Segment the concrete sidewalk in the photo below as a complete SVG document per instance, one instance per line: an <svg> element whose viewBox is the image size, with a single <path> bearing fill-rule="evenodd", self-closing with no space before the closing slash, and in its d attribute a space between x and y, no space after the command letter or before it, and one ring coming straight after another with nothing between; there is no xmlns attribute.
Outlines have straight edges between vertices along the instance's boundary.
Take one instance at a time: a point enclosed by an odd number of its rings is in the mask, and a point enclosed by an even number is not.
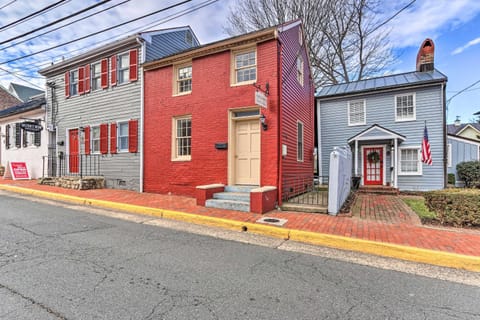
<svg viewBox="0 0 480 320"><path fill-rule="evenodd" d="M0 190L7 191L72 203L88 205L194 223L256 233L279 238L342 249L411 261L480 272L480 232L476 230L426 227L421 225L418 219L398 196L380 195L359 195L352 208L352 216L339 216L335 217L323 214L273 211L264 215L219 209L201 207L196 205L195 199L187 197L144 193L114 189L86 190L72 190L49 186L39 185L34 181L16 181L0 179ZM263 217L275 218L288 220L281 226L271 225L257 221Z"/></svg>

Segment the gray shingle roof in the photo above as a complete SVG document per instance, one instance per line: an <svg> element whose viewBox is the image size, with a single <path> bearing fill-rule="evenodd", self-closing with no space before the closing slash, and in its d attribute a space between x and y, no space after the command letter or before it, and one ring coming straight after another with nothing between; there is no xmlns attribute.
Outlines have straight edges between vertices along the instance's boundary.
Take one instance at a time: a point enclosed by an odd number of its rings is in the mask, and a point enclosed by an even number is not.
<svg viewBox="0 0 480 320"><path fill-rule="evenodd" d="M319 88L315 96L320 98L357 93L381 90L385 90L391 88L396 88L404 86L410 86L414 85L447 81L447 77L437 70L429 72L412 72L385 76L334 85L327 86Z"/></svg>
<svg viewBox="0 0 480 320"><path fill-rule="evenodd" d="M11 86L14 90L20 100L24 102L28 101L30 97L43 93L43 90L41 90L26 86L15 83L10 83Z"/></svg>
<svg viewBox="0 0 480 320"><path fill-rule="evenodd" d="M447 127L447 134L453 135L457 135L457 133L464 129L467 125L469 125L480 131L480 123L465 123L458 125L452 124L448 124Z"/></svg>
<svg viewBox="0 0 480 320"><path fill-rule="evenodd" d="M0 110L0 118L2 118L21 113L36 109L36 108L40 108L41 106L46 104L46 102L45 98L40 98L38 99L30 100L30 101L2 110Z"/></svg>

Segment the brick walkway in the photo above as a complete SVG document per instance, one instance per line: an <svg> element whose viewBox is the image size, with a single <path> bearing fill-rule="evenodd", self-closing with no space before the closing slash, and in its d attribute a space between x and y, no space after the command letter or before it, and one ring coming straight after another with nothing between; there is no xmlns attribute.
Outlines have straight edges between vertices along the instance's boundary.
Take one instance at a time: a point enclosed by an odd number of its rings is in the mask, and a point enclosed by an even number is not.
<svg viewBox="0 0 480 320"><path fill-rule="evenodd" d="M375 241L475 256L480 256L480 232L475 230L446 228L435 228L421 226L419 220L403 202L399 196L362 194L358 196L352 207L352 216L331 216L324 214L273 211L263 216L287 219L289 221L283 226L292 229L323 233ZM201 207L196 205L195 199L187 197L144 193L122 190L107 189L97 190L72 190L55 187L39 185L34 181L20 181L4 180L0 177L0 184L5 184L50 192L95 199L173 210L202 215L254 223L263 215L234 211Z"/></svg>

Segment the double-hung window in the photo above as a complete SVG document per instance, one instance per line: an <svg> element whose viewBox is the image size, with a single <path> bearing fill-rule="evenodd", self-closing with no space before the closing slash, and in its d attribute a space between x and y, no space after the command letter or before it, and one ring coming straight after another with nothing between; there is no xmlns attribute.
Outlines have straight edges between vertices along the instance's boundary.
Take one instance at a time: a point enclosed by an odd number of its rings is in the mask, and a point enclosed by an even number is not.
<svg viewBox="0 0 480 320"><path fill-rule="evenodd" d="M118 82L119 84L129 82L129 75L130 61L129 54L128 52L123 54L118 55Z"/></svg>
<svg viewBox="0 0 480 320"><path fill-rule="evenodd" d="M69 87L69 92L70 96L73 96L78 94L78 70L72 70L74 71L70 71L70 77L69 82L70 80Z"/></svg>
<svg viewBox="0 0 480 320"><path fill-rule="evenodd" d="M415 94L405 94L403 95L399 95L395 96L395 121L403 121L416 120Z"/></svg>
<svg viewBox="0 0 480 320"><path fill-rule="evenodd" d="M422 167L420 159L420 147L403 147L398 150L400 151L399 158L399 170L398 175L422 175Z"/></svg>
<svg viewBox="0 0 480 320"><path fill-rule="evenodd" d="M100 144L101 139L100 130L100 126L92 126L91 129L91 152L94 153L100 153L101 149L100 148L101 142Z"/></svg>
<svg viewBox="0 0 480 320"><path fill-rule="evenodd" d="M348 104L348 124L349 126L360 125L365 125L366 123L366 115L365 100L359 100L355 101L349 101Z"/></svg>
<svg viewBox="0 0 480 320"><path fill-rule="evenodd" d="M186 65L182 65L175 68L176 72L175 73L175 77L176 87L175 94L183 94L190 93L192 90L192 67L191 63Z"/></svg>
<svg viewBox="0 0 480 320"><path fill-rule="evenodd" d="M102 88L101 85L101 63L99 62L91 65L91 86L92 90L98 90Z"/></svg>
<svg viewBox="0 0 480 320"><path fill-rule="evenodd" d="M302 122L298 121L297 124L297 161L302 162L304 161L304 126Z"/></svg>
<svg viewBox="0 0 480 320"><path fill-rule="evenodd" d="M251 83L256 81L257 66L256 65L256 49L254 48L252 49L244 50L233 53L234 59L234 84Z"/></svg>
<svg viewBox="0 0 480 320"><path fill-rule="evenodd" d="M172 155L172 160L177 160L182 161L191 160L191 116L183 116L179 117L173 118L173 128Z"/></svg>
<svg viewBox="0 0 480 320"><path fill-rule="evenodd" d="M128 152L129 150L129 126L128 122L119 122L117 132L118 130L118 135L117 139L118 143L118 150L121 152Z"/></svg>
<svg viewBox="0 0 480 320"><path fill-rule="evenodd" d="M302 57L298 55L296 63L297 67L297 80L299 83L299 84L303 86L304 84L304 62Z"/></svg>

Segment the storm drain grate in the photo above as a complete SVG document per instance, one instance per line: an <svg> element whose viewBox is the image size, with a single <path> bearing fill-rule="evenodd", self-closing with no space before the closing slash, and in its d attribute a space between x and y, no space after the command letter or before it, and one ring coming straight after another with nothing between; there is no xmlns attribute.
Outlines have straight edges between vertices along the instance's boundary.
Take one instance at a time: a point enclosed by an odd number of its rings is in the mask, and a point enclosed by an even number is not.
<svg viewBox="0 0 480 320"><path fill-rule="evenodd" d="M257 221L257 222L262 223L274 225L278 226L282 226L289 220L285 219L268 217L264 217L258 220Z"/></svg>

